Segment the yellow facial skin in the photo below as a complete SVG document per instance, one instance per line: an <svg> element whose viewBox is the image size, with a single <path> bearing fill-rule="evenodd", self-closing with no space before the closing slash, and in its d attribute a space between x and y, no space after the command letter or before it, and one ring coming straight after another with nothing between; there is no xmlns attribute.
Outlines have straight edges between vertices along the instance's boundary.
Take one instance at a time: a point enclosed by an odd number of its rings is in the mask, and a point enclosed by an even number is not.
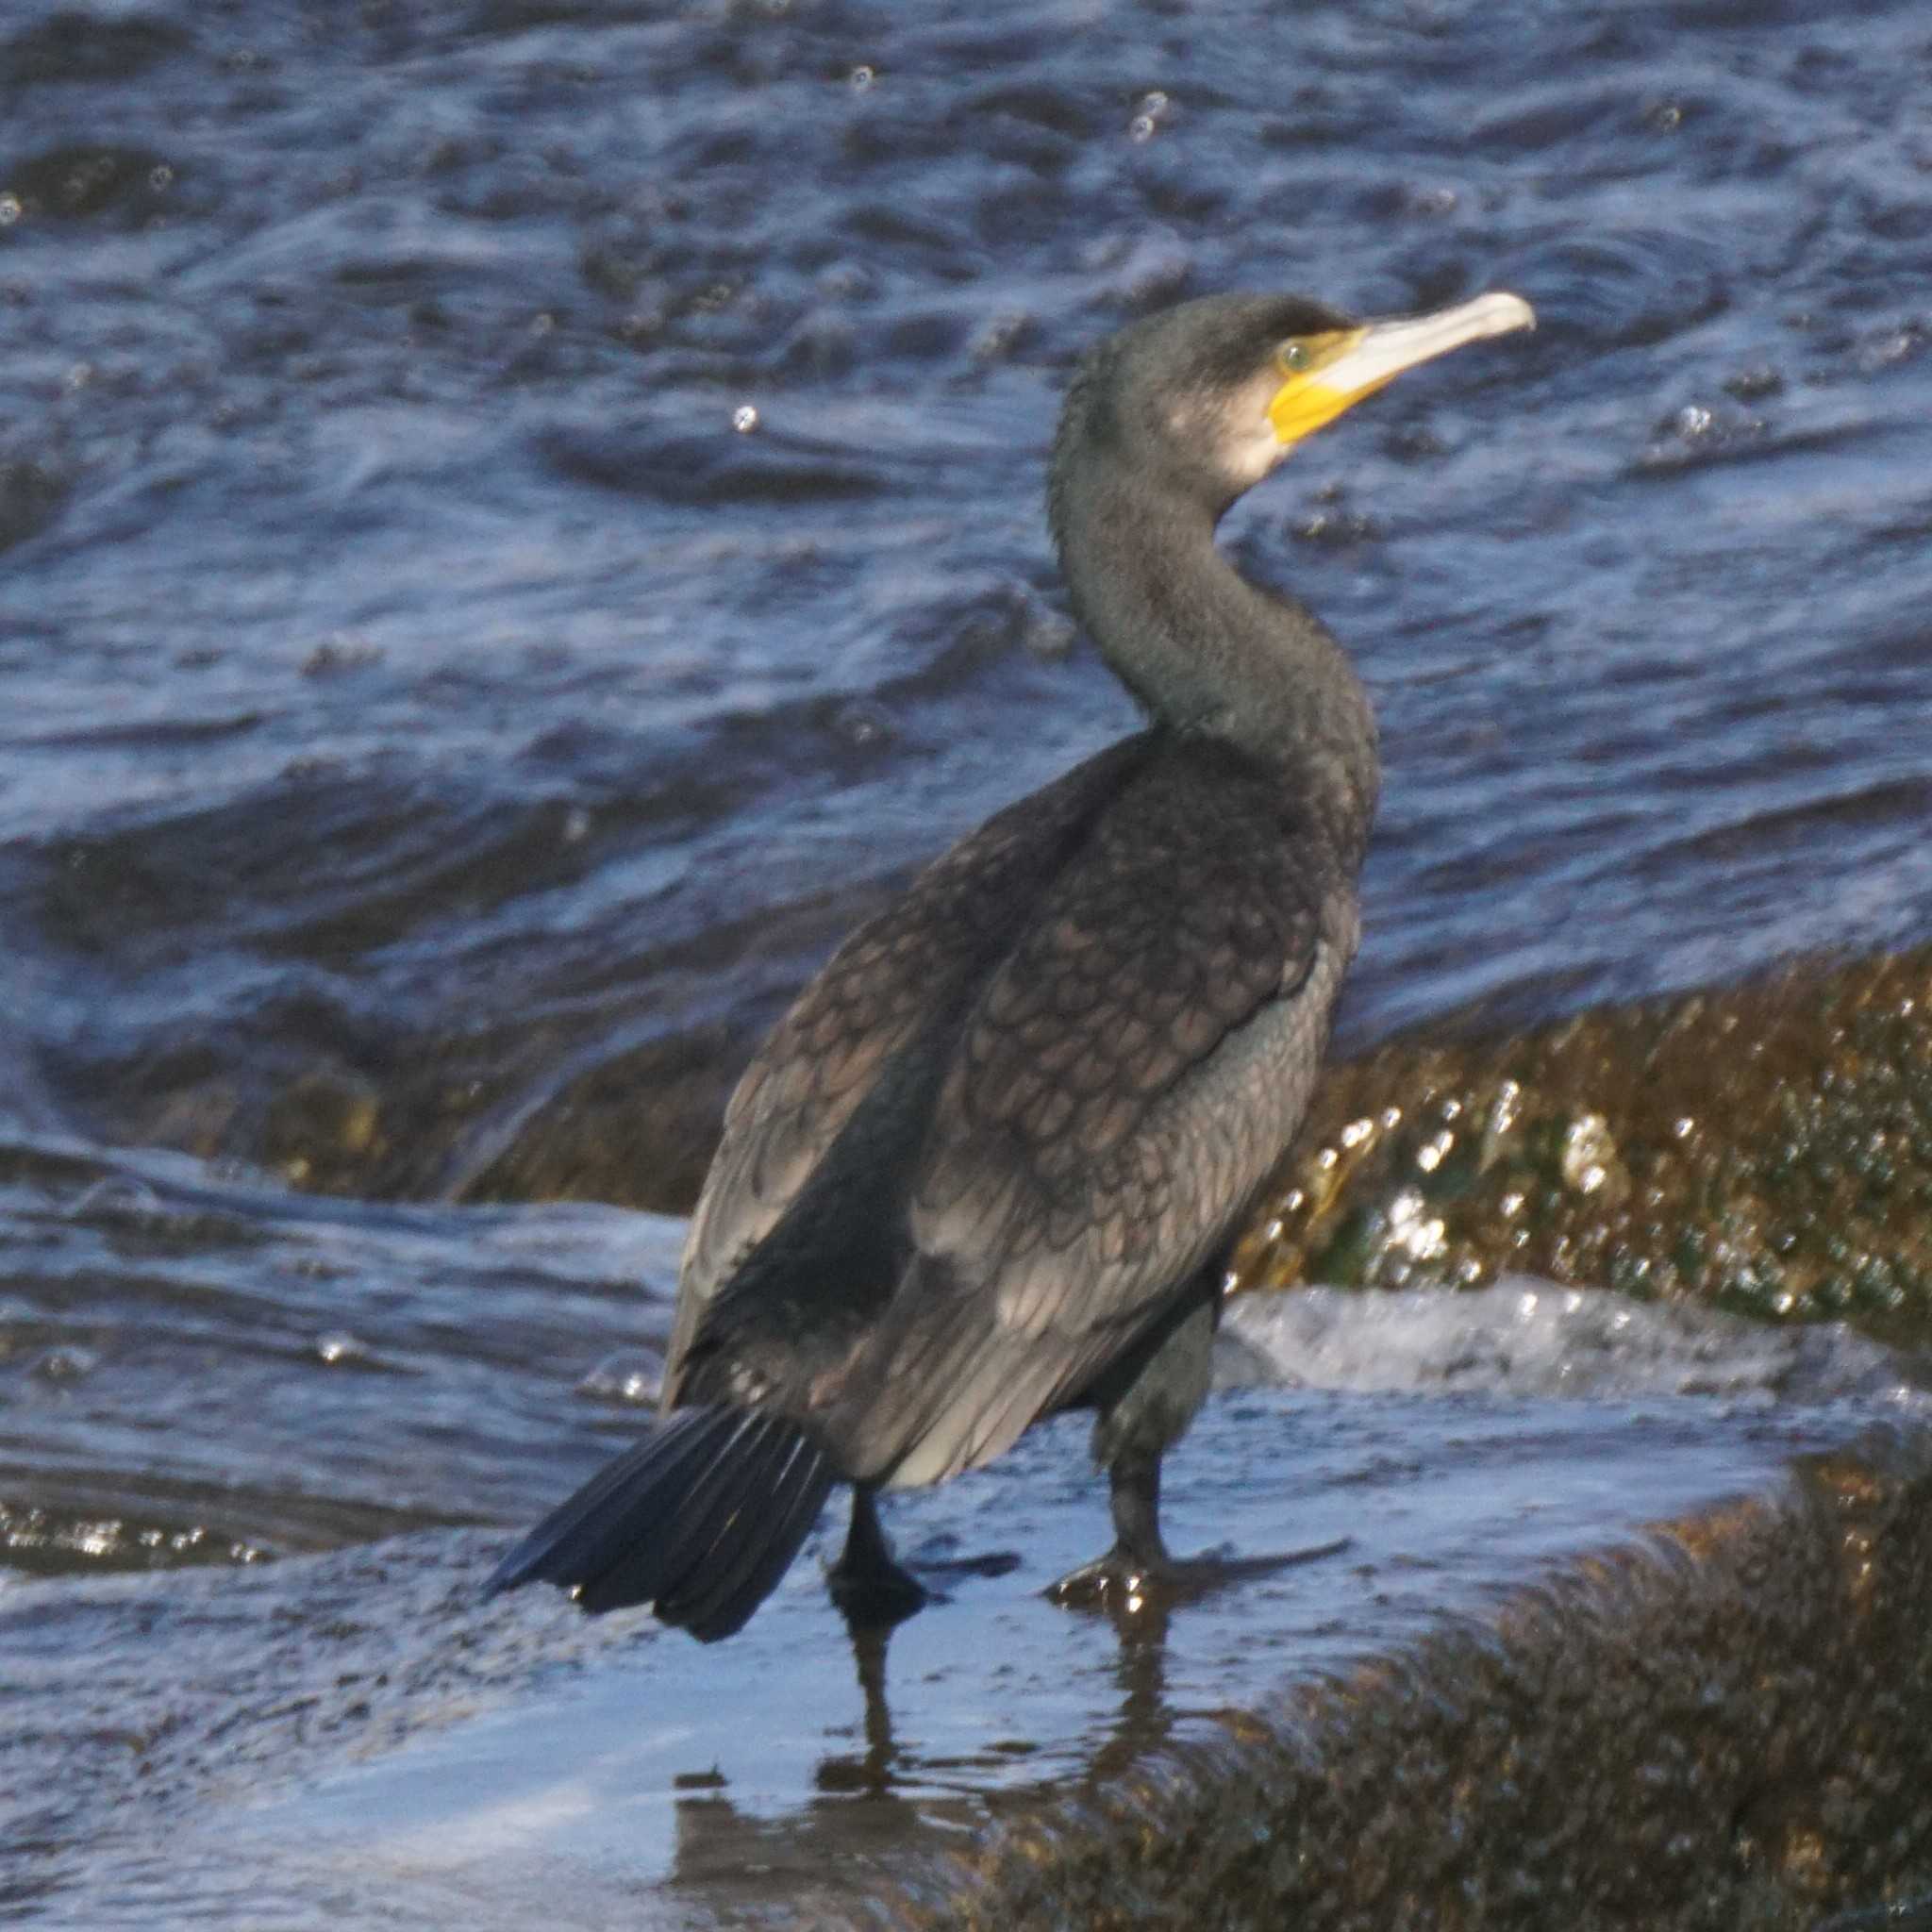
<svg viewBox="0 0 1932 1932"><path fill-rule="evenodd" d="M1355 402L1372 391L1363 386L1345 392L1322 380L1323 372L1365 339L1366 327L1296 338L1277 351L1276 365L1286 379L1271 402L1268 412L1278 441L1291 447L1335 419Z"/></svg>
<svg viewBox="0 0 1932 1932"><path fill-rule="evenodd" d="M1266 411L1278 444L1290 448L1406 370L1465 343L1515 330L1534 327L1535 314L1528 304L1511 293L1491 292L1453 308L1425 315L1372 322L1357 327L1294 338L1277 351L1277 370L1284 376Z"/></svg>

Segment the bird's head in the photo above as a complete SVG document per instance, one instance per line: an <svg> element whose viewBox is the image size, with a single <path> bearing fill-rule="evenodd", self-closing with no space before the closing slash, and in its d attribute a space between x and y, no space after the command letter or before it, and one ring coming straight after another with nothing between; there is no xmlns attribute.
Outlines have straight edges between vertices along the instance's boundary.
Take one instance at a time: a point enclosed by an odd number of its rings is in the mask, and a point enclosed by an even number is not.
<svg viewBox="0 0 1932 1932"><path fill-rule="evenodd" d="M1144 481L1158 476L1206 499L1215 514L1267 474L1298 443L1405 371L1467 343L1535 325L1530 306L1515 294L1494 292L1431 313L1365 322L1300 296L1221 295L1184 303L1129 326L1090 352L1069 393L1057 456L1057 471L1081 457L1100 457Z"/></svg>

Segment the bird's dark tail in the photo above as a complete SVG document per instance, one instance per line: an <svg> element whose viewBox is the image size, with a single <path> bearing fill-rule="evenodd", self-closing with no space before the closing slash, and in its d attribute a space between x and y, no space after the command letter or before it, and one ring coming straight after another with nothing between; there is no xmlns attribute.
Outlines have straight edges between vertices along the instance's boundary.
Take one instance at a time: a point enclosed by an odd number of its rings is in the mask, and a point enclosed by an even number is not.
<svg viewBox="0 0 1932 1932"><path fill-rule="evenodd" d="M594 1613L649 1601L660 1619L709 1642L737 1632L780 1580L815 1523L835 1475L824 1455L797 1424L773 1412L694 1406L675 1411L635 1447L615 1458L536 1526L505 1557L485 1586L488 1594L541 1579L574 1589L581 1607Z"/></svg>

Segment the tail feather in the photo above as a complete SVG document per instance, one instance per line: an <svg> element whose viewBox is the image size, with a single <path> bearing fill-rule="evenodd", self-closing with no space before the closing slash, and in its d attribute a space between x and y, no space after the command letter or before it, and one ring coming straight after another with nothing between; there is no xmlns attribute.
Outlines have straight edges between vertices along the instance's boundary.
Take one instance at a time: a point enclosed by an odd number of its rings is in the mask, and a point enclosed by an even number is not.
<svg viewBox="0 0 1932 1932"><path fill-rule="evenodd" d="M733 1547L719 1549L717 1562L697 1564L688 1573L691 1582L658 1599L658 1615L699 1635L713 1631L722 1636L739 1629L785 1574L798 1544L782 1537L761 1539L739 1538ZM800 1437L778 1472L765 1506L774 1520L804 1515L801 1540L820 1513L826 1487L819 1453Z"/></svg>
<svg viewBox="0 0 1932 1932"><path fill-rule="evenodd" d="M660 1481L654 1483L644 1532L616 1553L598 1577L579 1590L577 1600L593 1612L657 1598L660 1603L694 1586L748 1530L756 1531L766 1509L767 1476L762 1451L775 1420L753 1412L719 1411L725 1427L721 1437L709 1439L695 1467L680 1473L675 1493ZM781 1421L776 1425L789 1438L797 1432Z"/></svg>
<svg viewBox="0 0 1932 1932"><path fill-rule="evenodd" d="M699 1411L651 1432L629 1450L612 1459L528 1532L499 1563L485 1586L489 1595L539 1579L575 1587L604 1573L631 1544L647 1541L668 1497L674 1497L704 1469L716 1448L716 1428L690 1426ZM644 1601L652 1592L648 1590L629 1601Z"/></svg>
<svg viewBox="0 0 1932 1932"><path fill-rule="evenodd" d="M661 1618L709 1642L737 1631L779 1581L816 1521L835 1476L824 1454L796 1424L774 1413L700 1407L678 1410L633 1448L614 1459L531 1530L501 1561L484 1587L488 1595L541 1579L571 1588L585 1609L595 1613L649 1601Z"/></svg>

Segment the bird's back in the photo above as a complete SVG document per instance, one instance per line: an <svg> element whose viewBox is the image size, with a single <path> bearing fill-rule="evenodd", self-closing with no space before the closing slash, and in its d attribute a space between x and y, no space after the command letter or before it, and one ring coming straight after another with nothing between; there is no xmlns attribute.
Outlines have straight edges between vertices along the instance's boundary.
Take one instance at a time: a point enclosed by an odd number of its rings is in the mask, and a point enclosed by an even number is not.
<svg viewBox="0 0 1932 1932"><path fill-rule="evenodd" d="M780 1023L737 1089L688 1243L666 1385L667 1407L697 1399L774 1407L810 1424L849 1477L902 1483L932 1480L996 1456L1035 1418L1073 1400L1154 1322L1213 1256L1297 1125L1356 933L1351 856L1328 851L1318 814L1287 774L1213 739L1153 732L1124 741L993 819L921 874L903 899L851 937Z"/></svg>

